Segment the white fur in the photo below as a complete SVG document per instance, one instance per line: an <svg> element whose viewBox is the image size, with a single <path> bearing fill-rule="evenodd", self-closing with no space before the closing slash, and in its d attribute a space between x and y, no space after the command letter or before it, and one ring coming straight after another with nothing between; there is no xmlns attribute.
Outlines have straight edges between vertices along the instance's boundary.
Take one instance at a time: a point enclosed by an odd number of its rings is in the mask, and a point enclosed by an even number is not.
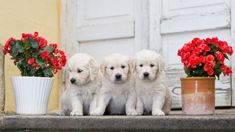
<svg viewBox="0 0 235 132"><path fill-rule="evenodd" d="M135 92L133 86L132 75L130 70L132 69L131 63L128 58L128 57L123 55L117 54L112 54L112 55L106 58L105 58L100 67L101 68L102 76L102 87L99 94L98 105L96 109L92 113L91 111L91 115L103 115L104 113L117 115L122 114L133 115L137 115L136 111L135 110L136 97ZM119 75L118 74L122 76L122 79L118 80L116 79L116 75Z"/></svg>
<svg viewBox="0 0 235 132"><path fill-rule="evenodd" d="M135 82L135 87L137 95L137 98L136 111L138 115L147 114L153 113L151 114L153 115L164 115L169 113L171 108L172 99L171 98L171 94L165 83L166 79L165 73L164 70L164 61L162 56L153 51L147 50L142 50L136 54L136 56L133 62L133 70ZM146 77L144 77L144 72L150 74Z"/></svg>
<svg viewBox="0 0 235 132"><path fill-rule="evenodd" d="M67 72L68 76L66 78L66 88L61 97L61 102L62 112L66 115L77 116L84 115L88 115L90 111L95 108L96 104L97 92L101 86L101 80L99 72L99 67L93 57L90 56L86 54L80 53L74 55L69 59L67 68ZM76 82L72 84L70 80L75 78Z"/></svg>

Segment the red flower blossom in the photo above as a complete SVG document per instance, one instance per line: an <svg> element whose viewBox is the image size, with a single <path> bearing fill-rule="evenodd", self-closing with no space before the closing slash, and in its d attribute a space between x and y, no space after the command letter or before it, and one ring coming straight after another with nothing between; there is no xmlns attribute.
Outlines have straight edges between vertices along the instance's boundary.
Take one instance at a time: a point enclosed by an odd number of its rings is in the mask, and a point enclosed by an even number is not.
<svg viewBox="0 0 235 132"><path fill-rule="evenodd" d="M222 65L221 68L220 68L225 76L231 74L232 72L231 68L227 67L226 65Z"/></svg>
<svg viewBox="0 0 235 132"><path fill-rule="evenodd" d="M213 63L214 59L214 56L213 55L209 55L207 56L206 57L206 63Z"/></svg>
<svg viewBox="0 0 235 132"><path fill-rule="evenodd" d="M21 73L21 75L26 76L34 76L51 77L65 66L66 62L66 56L64 52L58 49L57 48L57 44L53 43L48 46L47 45L47 40L44 38L39 36L38 32L34 32L34 34L32 34L22 33L22 35L21 39L17 40L13 38L9 38L3 47L4 56L8 53L9 53L14 61L14 64L20 69ZM38 49L35 40L37 43L39 48Z"/></svg>
<svg viewBox="0 0 235 132"><path fill-rule="evenodd" d="M225 57L224 57L223 53L222 53L218 51L215 53L216 58L221 62L224 62Z"/></svg>
<svg viewBox="0 0 235 132"><path fill-rule="evenodd" d="M40 53L40 57L44 59L48 59L49 57L49 53L47 51L43 51L45 52Z"/></svg>
<svg viewBox="0 0 235 132"><path fill-rule="evenodd" d="M225 65L224 66L225 57L233 54L233 50L231 46L229 46L227 42L219 40L216 36L212 38L201 39L199 38L195 38L191 41L187 43L185 43L181 49L179 49L177 54L181 57L181 61L184 65L186 72L188 76L215 76L219 77L220 73L220 69L224 74L224 75L228 75L233 71Z"/></svg>
<svg viewBox="0 0 235 132"><path fill-rule="evenodd" d="M55 50L57 48L57 44L49 44L49 46L54 48Z"/></svg>
<svg viewBox="0 0 235 132"><path fill-rule="evenodd" d="M11 37L11 38L8 39L3 47L3 52L5 56L7 53L9 53L9 52L11 48L11 42L14 41L15 41L15 39Z"/></svg>
<svg viewBox="0 0 235 132"><path fill-rule="evenodd" d="M35 60L35 58L31 58L29 59L28 59L27 63L30 65L34 64Z"/></svg>
<svg viewBox="0 0 235 132"><path fill-rule="evenodd" d="M41 37L37 37L36 39L38 42L39 47L42 48L46 47L47 45L47 40Z"/></svg>

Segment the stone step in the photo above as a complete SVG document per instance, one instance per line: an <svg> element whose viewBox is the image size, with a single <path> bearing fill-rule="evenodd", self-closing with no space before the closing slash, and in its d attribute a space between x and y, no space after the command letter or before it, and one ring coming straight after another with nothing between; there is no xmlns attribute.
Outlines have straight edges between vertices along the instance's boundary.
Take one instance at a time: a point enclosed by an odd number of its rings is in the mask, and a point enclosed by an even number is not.
<svg viewBox="0 0 235 132"><path fill-rule="evenodd" d="M75 117L67 116L55 116L51 115L41 116L33 116L11 115L5 114L0 117L0 131L51 131L89 131L93 132L98 131L165 131L163 132L170 131L191 131L204 131L208 132L211 131L215 132L220 131L228 131L235 132L235 109L230 109L228 110L217 110L215 115L199 116L185 116L180 113L182 112L172 112L172 114L167 116L79 116Z"/></svg>

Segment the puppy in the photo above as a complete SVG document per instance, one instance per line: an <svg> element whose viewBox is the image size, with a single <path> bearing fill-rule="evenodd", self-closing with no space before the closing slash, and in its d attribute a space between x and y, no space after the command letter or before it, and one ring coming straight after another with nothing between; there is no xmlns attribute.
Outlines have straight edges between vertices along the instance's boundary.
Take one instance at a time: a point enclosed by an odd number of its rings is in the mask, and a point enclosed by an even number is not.
<svg viewBox="0 0 235 132"><path fill-rule="evenodd" d="M86 54L80 53L74 55L69 59L67 69L68 75L66 80L68 84L64 86L67 86L61 97L61 103L62 111L64 115L79 116L84 115L88 115L91 110L95 108L96 104L96 98L97 92L101 86L101 79L99 73L99 67L93 57L90 56Z"/></svg>
<svg viewBox="0 0 235 132"><path fill-rule="evenodd" d="M171 94L165 83L166 79L164 69L164 64L163 57L155 52L154 51L146 50L142 50L136 54L136 56L133 62L134 63L133 74L135 81L135 87L137 95L137 98L136 111L138 115L146 114L150 114L159 116L167 114L169 114L171 107L172 102L171 95Z"/></svg>
<svg viewBox="0 0 235 132"><path fill-rule="evenodd" d="M102 63L100 67L102 74L102 87L100 90L99 97L96 110L91 113L91 115L99 115L108 114L121 115L125 114L130 115L137 115L135 108L136 98L135 91L134 91L131 71L132 67L130 62L127 56L122 55L118 54L113 54L110 56L105 58Z"/></svg>

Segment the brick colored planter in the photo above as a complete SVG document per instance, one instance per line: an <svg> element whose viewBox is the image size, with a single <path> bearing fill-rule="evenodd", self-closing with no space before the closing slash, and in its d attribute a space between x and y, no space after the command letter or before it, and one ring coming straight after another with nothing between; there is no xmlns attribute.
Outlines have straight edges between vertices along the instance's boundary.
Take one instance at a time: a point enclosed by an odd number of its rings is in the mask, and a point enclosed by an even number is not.
<svg viewBox="0 0 235 132"><path fill-rule="evenodd" d="M181 78L181 83L182 103L182 108L183 114L188 115L205 115L214 114L215 110L215 78L213 77L191 77L187 78Z"/></svg>

